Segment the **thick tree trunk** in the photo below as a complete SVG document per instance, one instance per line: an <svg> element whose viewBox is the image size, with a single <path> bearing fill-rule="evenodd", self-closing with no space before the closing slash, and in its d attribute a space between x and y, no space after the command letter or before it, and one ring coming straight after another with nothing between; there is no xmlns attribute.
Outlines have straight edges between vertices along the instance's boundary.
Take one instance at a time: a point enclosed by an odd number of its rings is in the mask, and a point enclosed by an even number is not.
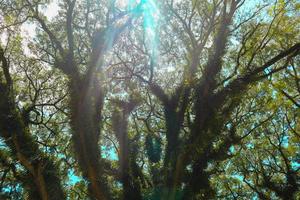
<svg viewBox="0 0 300 200"><path fill-rule="evenodd" d="M121 175L121 180L123 184L123 199L125 200L129 199L136 200L142 200L141 189L139 179L138 167L136 163L136 153L132 147L128 134L128 118L130 113L135 106L132 102L130 103L122 102L120 107L122 107L122 111L115 110L113 117L113 124L114 132L119 143L119 152L120 150L119 159Z"/></svg>
<svg viewBox="0 0 300 200"><path fill-rule="evenodd" d="M182 199L195 199L197 195L202 197L200 198L207 199L213 199L214 197L214 192L210 185L209 181L210 179L210 174L204 170L208 167L207 166L209 161L210 161L207 154L207 151L204 149L202 154L198 156L199 158L198 160L194 161L194 163L191 168L192 172L188 178L187 182L186 183L186 187L184 191L184 198Z"/></svg>
<svg viewBox="0 0 300 200"><path fill-rule="evenodd" d="M70 97L71 115L71 125L73 133L73 144L76 158L77 158L79 166L83 174L84 179L88 181L88 190L89 194L92 199L101 200L109 199L109 191L106 187L105 180L103 177L103 172L101 162L101 151L99 143L100 135L100 131L101 113L103 101L103 95L99 84L93 82L94 80L85 81L81 79L77 79L73 78L71 82L71 93Z"/></svg>
<svg viewBox="0 0 300 200"><path fill-rule="evenodd" d="M130 152L128 145L129 147L128 137L127 140L127 147L120 147L120 149L124 148L121 152L121 156L120 160L121 170L122 177L121 177L123 185L123 199L125 200L129 199L136 200L140 200L142 199L141 192L140 183L139 183L137 174L134 169L138 166L135 165L135 159L134 161L135 156L132 156L133 152Z"/></svg>
<svg viewBox="0 0 300 200"><path fill-rule="evenodd" d="M178 118L178 114L175 110L174 108L170 108L166 107L165 109L166 129L166 136L167 140L166 151L164 162L164 177L165 175L164 191L162 194L162 198L168 200L176 199L175 198L176 193L179 189L178 186L180 182L179 183L180 180L179 173L177 173L177 164L179 152L180 151L179 146L179 136L181 125L181 123Z"/></svg>
<svg viewBox="0 0 300 200"><path fill-rule="evenodd" d="M15 107L14 97L12 91L12 87L8 85L0 83L0 135L4 140L7 146L10 148L13 155L22 165L26 170L26 174L23 180L24 186L27 190L30 196L30 199L57 200L65 199L65 195L61 186L58 171L52 160L43 152L41 151L31 135L27 124L24 120L22 116Z"/></svg>

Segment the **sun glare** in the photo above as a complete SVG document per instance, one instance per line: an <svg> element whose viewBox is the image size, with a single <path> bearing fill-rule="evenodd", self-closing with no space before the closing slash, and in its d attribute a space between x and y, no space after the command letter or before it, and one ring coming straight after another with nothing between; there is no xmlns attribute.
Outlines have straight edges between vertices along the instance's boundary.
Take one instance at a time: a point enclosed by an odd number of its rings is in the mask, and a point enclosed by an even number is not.
<svg viewBox="0 0 300 200"><path fill-rule="evenodd" d="M158 50L158 41L157 37L158 25L159 18L161 18L160 12L156 2L156 0L139 0L141 1L133 0L118 0L117 3L118 7L125 10L129 10L133 9L140 4L142 9L143 25L144 30L145 34L145 41L146 47L151 57L152 61L153 61L157 60Z"/></svg>

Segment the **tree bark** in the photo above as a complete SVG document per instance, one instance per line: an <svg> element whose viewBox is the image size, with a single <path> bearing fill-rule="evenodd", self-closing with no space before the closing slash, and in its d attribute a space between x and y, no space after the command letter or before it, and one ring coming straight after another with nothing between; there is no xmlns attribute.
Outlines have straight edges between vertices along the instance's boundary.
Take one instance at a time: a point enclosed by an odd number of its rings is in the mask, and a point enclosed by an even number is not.
<svg viewBox="0 0 300 200"><path fill-rule="evenodd" d="M103 100L103 94L101 90L100 85L95 77L97 75L93 75L92 79L88 81L80 78L72 78L70 85L71 94L70 95L71 119L71 125L73 133L72 137L76 157L80 168L83 174L84 179L88 181L88 190L89 194L92 199L101 200L109 199L109 193L104 180L102 166L100 161L101 157L101 151L99 143L100 135L100 129L101 115Z"/></svg>
<svg viewBox="0 0 300 200"><path fill-rule="evenodd" d="M26 169L26 173L22 181L30 196L30 199L40 199L47 200L64 199L66 198L60 182L58 171L54 163L46 154L46 153L40 150L38 145L31 134L27 117L22 114L16 107L15 98L13 92L13 82L9 72L9 65L7 59L5 58L3 49L0 46L0 59L6 82L0 82L0 135L4 140L5 144L9 147L13 155L21 164Z"/></svg>
<svg viewBox="0 0 300 200"><path fill-rule="evenodd" d="M117 102L120 104L121 110L115 110L113 116L113 124L114 132L119 143L119 160L121 175L121 179L123 186L123 199L125 200L129 199L136 200L142 200L141 189L139 179L138 167L136 163L136 149L133 148L133 142L132 144L128 135L128 118L130 113L134 108L136 103L132 101L128 103L126 102Z"/></svg>

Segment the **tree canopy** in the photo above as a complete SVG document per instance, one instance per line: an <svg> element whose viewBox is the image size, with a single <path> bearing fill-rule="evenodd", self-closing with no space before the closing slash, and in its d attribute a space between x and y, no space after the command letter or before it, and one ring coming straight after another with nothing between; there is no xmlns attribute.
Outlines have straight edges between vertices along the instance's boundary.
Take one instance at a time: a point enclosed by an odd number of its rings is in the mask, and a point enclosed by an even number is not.
<svg viewBox="0 0 300 200"><path fill-rule="evenodd" d="M114 199L135 200L270 199L296 200L300 198L300 28L300 2L296 0L164 0L0 0L0 199L60 200L75 199L110 200Z"/></svg>

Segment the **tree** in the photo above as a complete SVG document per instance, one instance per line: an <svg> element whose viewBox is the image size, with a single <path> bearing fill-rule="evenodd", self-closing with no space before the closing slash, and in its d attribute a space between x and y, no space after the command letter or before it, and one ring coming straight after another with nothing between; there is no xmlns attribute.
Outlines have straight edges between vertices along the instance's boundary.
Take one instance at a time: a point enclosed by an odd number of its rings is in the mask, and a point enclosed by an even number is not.
<svg viewBox="0 0 300 200"><path fill-rule="evenodd" d="M252 198L271 199L276 198L289 199L296 198L299 188L299 166L297 158L299 143L299 68L299 2L291 0L263 3L240 0L186 1L144 1L66 0L59 3L40 0L5 1L1 3L0 28L2 41L0 55L1 62L0 81L0 136L4 144L0 151L1 183L3 196L14 192L15 198L27 196L31 199L171 199L229 199ZM37 30L28 38L21 30L30 24ZM49 8L52 4L58 6L58 14L50 19Z"/></svg>

